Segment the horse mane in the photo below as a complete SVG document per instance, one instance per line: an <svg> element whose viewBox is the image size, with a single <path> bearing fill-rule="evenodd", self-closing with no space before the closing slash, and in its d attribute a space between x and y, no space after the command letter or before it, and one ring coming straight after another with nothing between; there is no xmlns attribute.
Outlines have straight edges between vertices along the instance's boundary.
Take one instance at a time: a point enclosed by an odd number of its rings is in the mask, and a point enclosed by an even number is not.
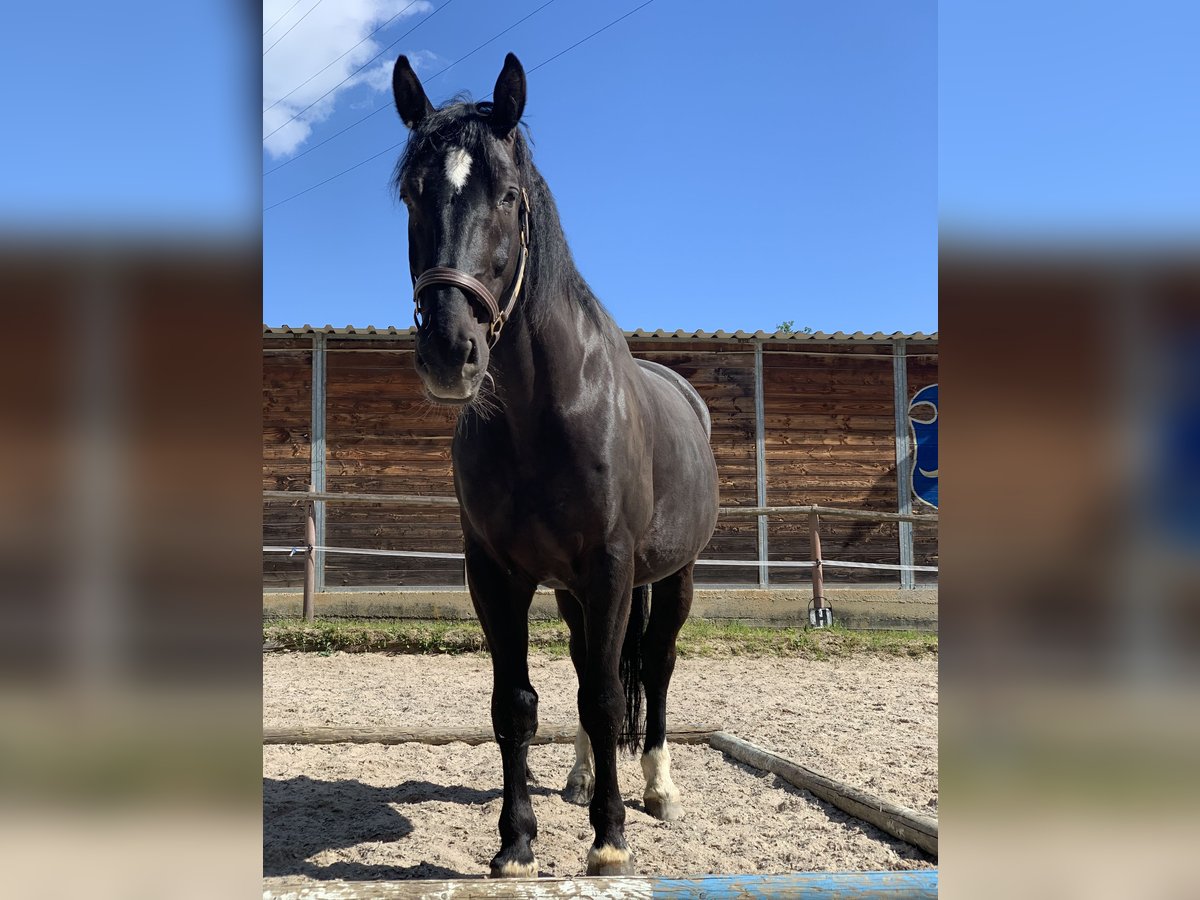
<svg viewBox="0 0 1200 900"><path fill-rule="evenodd" d="M578 270L566 239L552 194L544 179L533 163L527 126L523 122L514 133L513 157L530 202L530 252L523 303L527 304L531 322L536 327L544 321L556 295L564 294L580 306L600 331L611 336L620 334L615 322ZM463 147L474 158L483 158L491 169L500 161L501 145L489 125L490 103L475 103L465 94L459 94L426 116L411 133L405 148L396 165L392 181L393 190L398 194L404 174L415 158L427 150L438 151L447 146Z"/></svg>

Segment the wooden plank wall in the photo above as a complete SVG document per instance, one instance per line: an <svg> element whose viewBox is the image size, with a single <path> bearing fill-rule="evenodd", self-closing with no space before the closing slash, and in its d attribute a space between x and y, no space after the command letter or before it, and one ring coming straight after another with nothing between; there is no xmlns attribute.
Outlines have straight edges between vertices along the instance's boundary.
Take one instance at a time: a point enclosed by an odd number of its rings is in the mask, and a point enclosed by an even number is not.
<svg viewBox="0 0 1200 900"><path fill-rule="evenodd" d="M938 383L938 351L936 343L909 343L907 349L907 378L909 400L919 390L929 385ZM938 566L938 528L936 524L926 525L913 525L914 565ZM916 572L916 584L937 585L937 573ZM928 506L914 496L913 501L914 512L921 513L934 512Z"/></svg>
<svg viewBox="0 0 1200 900"><path fill-rule="evenodd" d="M815 503L894 512L897 506L891 344L767 344L763 356L768 504L777 505ZM456 411L429 405L423 398L408 339L369 340L329 336L327 344L326 477L329 491L415 493L454 496L449 454ZM711 410L722 505L756 505L754 346L751 342L632 340L633 355L668 365L697 387ZM308 482L311 340L267 338L264 359L264 489L289 489ZM333 546L460 552L462 539L456 511L334 505L327 506L326 544ZM326 589L415 586L462 586L461 561L327 555ZM830 559L899 563L898 530L894 523L850 523L827 519L822 522L824 553ZM757 559L756 524L722 521L704 555L710 559ZM282 502L264 506L264 544L298 544L303 534L303 509ZM769 527L770 556L775 560L809 559L807 523L772 520ZM937 379L936 344L909 344L909 394ZM302 581L302 562L271 555L263 560L266 587L298 587ZM757 582L757 567L700 567L697 582L711 585L751 585ZM828 569L827 583L898 584L894 572ZM916 564L937 564L937 529L919 525L914 530ZM808 583L808 569L771 569L772 584ZM936 583L936 575L918 576L918 583Z"/></svg>
<svg viewBox="0 0 1200 900"><path fill-rule="evenodd" d="M764 345L763 377L768 505L816 504L893 512L897 509L892 344L804 344ZM820 522L824 558L857 562L899 563L898 524L825 519ZM807 560L811 558L806 521L771 519L767 530L771 560ZM883 571L828 568L825 573L826 584L853 583L899 584L897 575ZM807 569L774 569L770 573L771 584L809 583L811 576Z"/></svg>
<svg viewBox="0 0 1200 900"><path fill-rule="evenodd" d="M712 421L711 443L717 463L721 505L755 506L757 501L754 347L751 343L730 343L633 340L629 343L633 356L664 364L687 378L707 403ZM757 525L751 520L737 522L719 521L714 535L701 558L757 560ZM696 583L708 585L752 585L757 583L758 567L711 567L699 566L696 575Z"/></svg>
<svg viewBox="0 0 1200 900"><path fill-rule="evenodd" d="M307 485L310 479L311 421L311 338L273 338L265 341L263 364L263 455L262 486L264 490L293 490ZM291 546L304 541L304 506L286 502L270 501L263 504L263 543L270 546ZM264 588L300 587L303 583L303 557L280 554L264 554L263 565Z"/></svg>
<svg viewBox="0 0 1200 900"><path fill-rule="evenodd" d="M329 339L327 343L326 439L327 445L326 484L330 492L409 493L454 497L449 448L458 411L427 403L414 368L411 342L393 340ZM327 505L326 542L328 546L443 552L462 552L462 538L457 509L416 509L385 505ZM326 590L356 587L464 586L463 563L455 560L326 555Z"/></svg>

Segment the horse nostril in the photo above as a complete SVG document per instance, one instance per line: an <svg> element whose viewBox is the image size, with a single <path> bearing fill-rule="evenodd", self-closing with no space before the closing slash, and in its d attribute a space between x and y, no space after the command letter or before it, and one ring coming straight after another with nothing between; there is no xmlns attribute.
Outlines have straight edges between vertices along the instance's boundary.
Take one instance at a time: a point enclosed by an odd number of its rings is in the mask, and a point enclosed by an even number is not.
<svg viewBox="0 0 1200 900"><path fill-rule="evenodd" d="M478 363L478 347L477 342L473 339L469 339L469 351L466 360L466 365L473 365Z"/></svg>

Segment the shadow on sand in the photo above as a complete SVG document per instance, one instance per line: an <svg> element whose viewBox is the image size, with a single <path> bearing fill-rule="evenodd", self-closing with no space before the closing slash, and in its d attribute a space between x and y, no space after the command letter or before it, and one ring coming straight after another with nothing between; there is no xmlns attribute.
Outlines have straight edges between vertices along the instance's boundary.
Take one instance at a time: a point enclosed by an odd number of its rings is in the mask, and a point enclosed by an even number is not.
<svg viewBox="0 0 1200 900"><path fill-rule="evenodd" d="M413 833L414 827L410 819L392 807L429 802L443 802L467 805L483 805L501 796L500 788L482 790L460 785L442 785L424 781L408 780L394 787L376 787L353 780L322 781L302 776L284 780L263 779L263 876L302 876L323 880L474 879L483 877L480 872L464 873L425 862L409 866L369 864L345 860L323 866L312 863L309 858L325 850L343 849L370 842L395 842ZM530 793L548 795L557 793L531 783ZM493 835L480 835L481 842Z"/></svg>

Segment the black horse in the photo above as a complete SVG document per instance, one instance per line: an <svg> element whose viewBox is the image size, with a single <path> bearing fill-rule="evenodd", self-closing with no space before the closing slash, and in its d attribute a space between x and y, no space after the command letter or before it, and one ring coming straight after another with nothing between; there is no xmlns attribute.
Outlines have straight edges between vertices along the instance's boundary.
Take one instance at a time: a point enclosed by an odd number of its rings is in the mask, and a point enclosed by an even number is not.
<svg viewBox="0 0 1200 900"><path fill-rule="evenodd" d="M537 727L537 695L527 676L528 610L537 585L552 586L570 633L571 656L579 679L577 758L567 784L567 798L589 805L595 839L586 859L588 874L626 874L633 871L616 768L618 743L635 750L643 687L647 704L643 757L646 810L664 820L682 816L679 793L671 781L665 735L665 698L675 659L675 639L691 607L693 563L714 531L718 499L708 411L686 380L657 364L634 361L620 331L577 271L551 193L533 163L519 124L527 97L524 70L509 53L489 104L455 101L435 110L405 57L398 58L392 77L396 106L411 134L394 182L409 212L409 257L418 325L415 365L431 401L462 406L452 448L456 492L460 502L469 589L494 661L492 720L503 761L504 788L499 851L491 862L492 876L536 876L536 823L528 792L527 749Z"/></svg>

